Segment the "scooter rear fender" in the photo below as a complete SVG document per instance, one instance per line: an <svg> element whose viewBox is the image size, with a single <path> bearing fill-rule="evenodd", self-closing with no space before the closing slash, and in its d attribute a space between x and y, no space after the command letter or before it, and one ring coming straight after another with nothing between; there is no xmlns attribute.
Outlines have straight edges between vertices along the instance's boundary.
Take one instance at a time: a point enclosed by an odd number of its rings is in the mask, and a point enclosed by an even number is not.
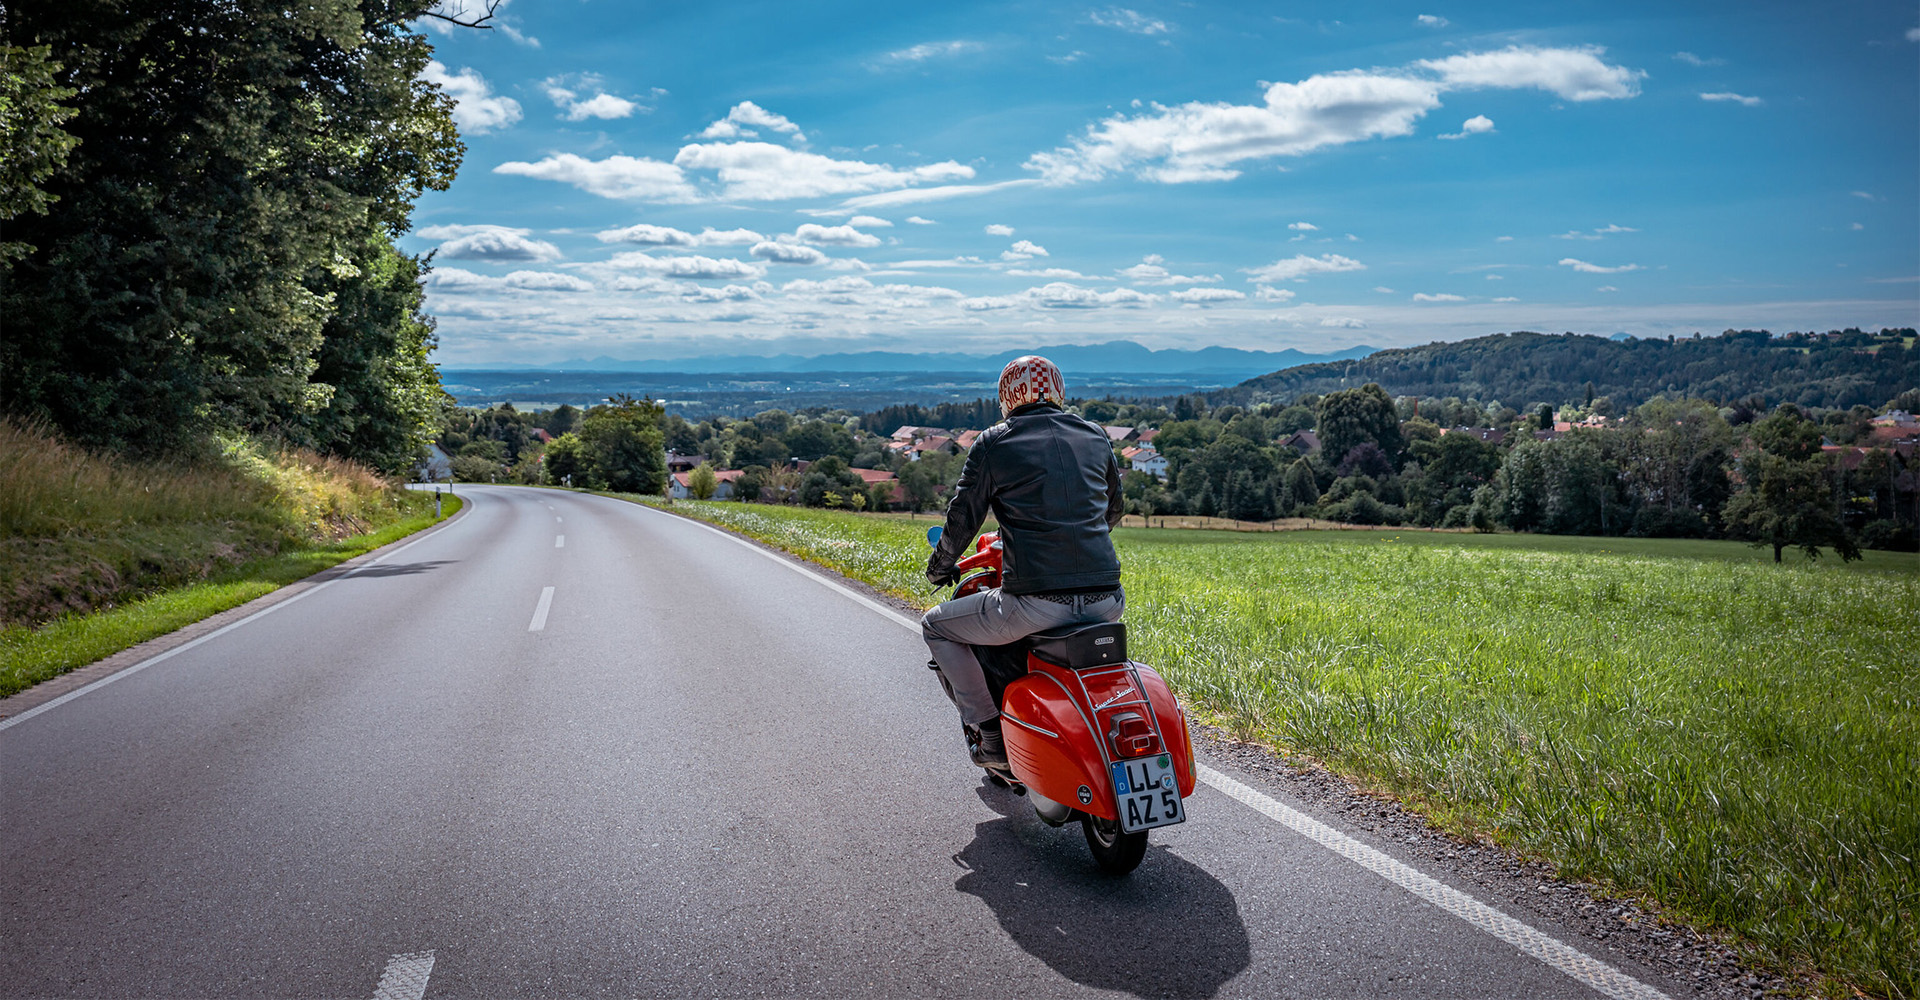
<svg viewBox="0 0 1920 1000"><path fill-rule="evenodd" d="M1003 702L1003 734L1010 764L1016 776L1032 790L1049 799L1109 820L1118 819L1104 735L1094 728L1100 724L1101 710L1088 702L1073 671L1030 656L1027 674L1008 684ZM1191 796L1195 785L1190 737L1183 717L1170 690L1156 672L1142 664L1129 664L1152 708L1162 744L1159 751L1171 755L1181 796Z"/></svg>

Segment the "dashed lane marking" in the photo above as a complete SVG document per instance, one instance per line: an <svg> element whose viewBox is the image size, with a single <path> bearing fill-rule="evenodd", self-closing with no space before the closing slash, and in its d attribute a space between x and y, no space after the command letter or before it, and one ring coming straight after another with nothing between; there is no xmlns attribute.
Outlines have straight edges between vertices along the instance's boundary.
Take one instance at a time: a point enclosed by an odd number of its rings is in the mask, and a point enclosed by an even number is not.
<svg viewBox="0 0 1920 1000"><path fill-rule="evenodd" d="M1213 769L1196 763L1199 778L1210 786L1327 849L1391 881L1417 897L1506 942L1594 990L1618 1000L1669 1000L1666 994L1561 941L1435 879L1406 864ZM918 634L921 630L919 621L822 575L790 561L746 539L703 522L655 511L684 523L710 531L836 591Z"/></svg>
<svg viewBox="0 0 1920 1000"><path fill-rule="evenodd" d="M555 587L547 586L542 591L527 631L536 632L544 630L551 605Z"/></svg>
<svg viewBox="0 0 1920 1000"><path fill-rule="evenodd" d="M393 955L388 962L373 995L372 1000L423 1000L435 959L433 950L423 952Z"/></svg>
<svg viewBox="0 0 1920 1000"><path fill-rule="evenodd" d="M555 541L555 548L563 548L565 543L565 535L557 535Z"/></svg>

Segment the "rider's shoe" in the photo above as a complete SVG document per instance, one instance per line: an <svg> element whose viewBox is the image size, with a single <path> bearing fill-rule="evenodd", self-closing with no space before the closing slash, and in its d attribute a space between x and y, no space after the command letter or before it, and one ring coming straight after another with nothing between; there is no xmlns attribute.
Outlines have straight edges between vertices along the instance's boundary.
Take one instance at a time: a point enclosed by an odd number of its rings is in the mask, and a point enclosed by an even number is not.
<svg viewBox="0 0 1920 1000"><path fill-rule="evenodd" d="M1005 750L1001 724L997 717L978 725L979 739L970 748L973 761L978 765L991 771L1007 774L1011 774Z"/></svg>

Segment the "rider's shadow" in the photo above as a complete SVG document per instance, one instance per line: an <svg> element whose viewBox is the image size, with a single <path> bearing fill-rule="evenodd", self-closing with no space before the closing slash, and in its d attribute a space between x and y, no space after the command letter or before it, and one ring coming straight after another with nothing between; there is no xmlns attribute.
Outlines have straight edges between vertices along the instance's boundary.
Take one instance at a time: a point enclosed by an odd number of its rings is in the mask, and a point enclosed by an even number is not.
<svg viewBox="0 0 1920 1000"><path fill-rule="evenodd" d="M1208 998L1250 964L1249 938L1230 890L1210 874L1162 847L1150 846L1145 860L1133 874L1117 878L1097 871L1076 823L1054 831L1040 824L1013 793L982 787L980 797L1006 818L977 824L975 839L954 858L966 870L955 887L984 901L1014 942L1057 972L1081 984L1148 997Z"/></svg>

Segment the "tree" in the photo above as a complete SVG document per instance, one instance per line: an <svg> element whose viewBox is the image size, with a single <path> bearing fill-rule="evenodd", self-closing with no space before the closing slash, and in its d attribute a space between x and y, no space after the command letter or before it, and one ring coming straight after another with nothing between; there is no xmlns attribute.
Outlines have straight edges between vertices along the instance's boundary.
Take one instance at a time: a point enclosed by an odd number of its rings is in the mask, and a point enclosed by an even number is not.
<svg viewBox="0 0 1920 1000"><path fill-rule="evenodd" d="M688 489L693 498L699 500L710 500L718 490L719 481L715 471L710 463L702 462L688 475Z"/></svg>
<svg viewBox="0 0 1920 1000"><path fill-rule="evenodd" d="M1754 442L1768 453L1793 461L1803 461L1819 453L1823 434L1820 425L1806 418L1800 408L1792 404L1783 404L1767 417L1754 423L1751 432Z"/></svg>
<svg viewBox="0 0 1920 1000"><path fill-rule="evenodd" d="M1824 460L1794 460L1778 454L1762 452L1742 464L1748 488L1728 502L1723 513L1729 532L1751 540L1755 546L1772 546L1775 563L1781 562L1783 548L1797 546L1811 559L1819 558L1821 546L1831 546L1845 562L1861 558L1859 549L1841 521Z"/></svg>
<svg viewBox="0 0 1920 1000"><path fill-rule="evenodd" d="M1392 460L1397 461L1403 445L1397 412L1392 400L1379 384L1370 382L1360 388L1331 393L1322 399L1318 411L1318 436L1325 455L1341 458L1355 447L1367 443L1375 444Z"/></svg>
<svg viewBox="0 0 1920 1000"><path fill-rule="evenodd" d="M664 406L653 401L619 395L611 404L593 408L582 421L578 434L588 467L589 484L596 488L647 494L661 494L665 492L666 474L663 435L658 425Z"/></svg>
<svg viewBox="0 0 1920 1000"><path fill-rule="evenodd" d="M588 461L584 446L578 435L570 432L562 434L549 443L545 452L544 469L548 484L586 486L590 484L588 473Z"/></svg>
<svg viewBox="0 0 1920 1000"><path fill-rule="evenodd" d="M78 140L59 126L76 112L61 103L78 93L72 88L61 86L56 80L62 66L51 58L50 45L22 46L0 43L0 127L0 222L8 222L25 213L44 214L58 197L41 186L64 165ZM31 252L35 248L25 243L0 242L0 265ZM7 28L8 14L0 9L0 28Z"/></svg>
<svg viewBox="0 0 1920 1000"><path fill-rule="evenodd" d="M934 506L938 497L938 486L929 469L921 462L907 464L898 474L909 509L916 512L928 510Z"/></svg>

